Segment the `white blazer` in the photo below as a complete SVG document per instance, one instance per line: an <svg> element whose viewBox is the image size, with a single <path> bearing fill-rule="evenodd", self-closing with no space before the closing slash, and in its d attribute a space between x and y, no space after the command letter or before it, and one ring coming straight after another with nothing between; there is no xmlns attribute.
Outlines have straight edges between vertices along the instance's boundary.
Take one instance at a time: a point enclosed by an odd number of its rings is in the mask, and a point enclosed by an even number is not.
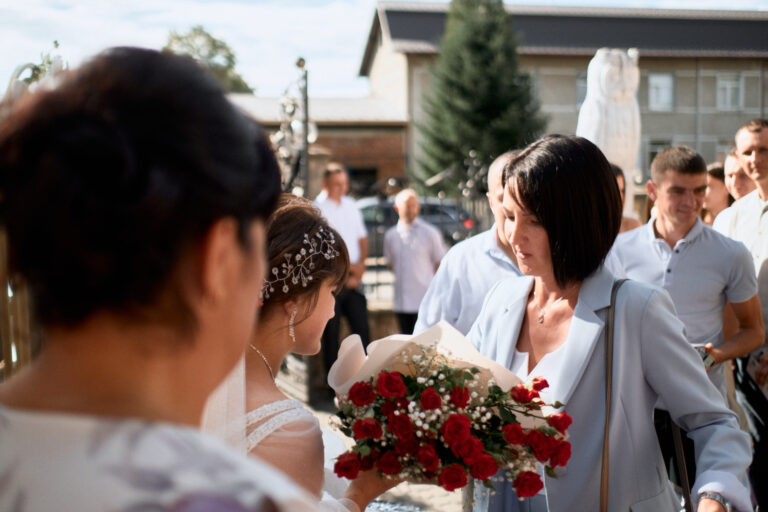
<svg viewBox="0 0 768 512"><path fill-rule="evenodd" d="M610 421L610 511L650 512L679 510L668 482L652 419L654 406L659 398L663 399L672 417L695 443L697 474L692 490L694 501L699 492L707 490L721 493L739 512L751 510L746 470L752 460L748 435L740 430L735 416L722 403L722 398L707 377L698 354L685 340L682 324L667 293L658 287L628 280L620 289L616 298L611 416ZM578 510L597 511L599 506L602 443L605 414L605 347L604 324L614 276L602 266L583 282L566 341L560 348L559 366L545 356L529 377L544 376L551 386L542 397L549 402L560 400L574 420L569 430L572 455L567 467L558 470L558 478L545 477L548 511L553 512ZM505 279L496 284L486 296L482 310L468 336L481 353L510 368L533 279L530 275ZM475 510L488 510L490 496L478 499Z"/></svg>

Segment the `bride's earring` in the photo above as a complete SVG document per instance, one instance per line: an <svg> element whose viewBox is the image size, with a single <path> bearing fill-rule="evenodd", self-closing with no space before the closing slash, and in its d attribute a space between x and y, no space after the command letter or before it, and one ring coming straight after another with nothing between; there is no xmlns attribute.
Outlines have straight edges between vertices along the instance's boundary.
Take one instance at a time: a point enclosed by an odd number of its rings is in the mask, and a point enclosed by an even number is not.
<svg viewBox="0 0 768 512"><path fill-rule="evenodd" d="M297 314L297 309L298 308L294 307L289 320L289 326L288 324L289 332L289 336L292 341L293 345L294 343L295 345L296 341L294 326L295 318Z"/></svg>

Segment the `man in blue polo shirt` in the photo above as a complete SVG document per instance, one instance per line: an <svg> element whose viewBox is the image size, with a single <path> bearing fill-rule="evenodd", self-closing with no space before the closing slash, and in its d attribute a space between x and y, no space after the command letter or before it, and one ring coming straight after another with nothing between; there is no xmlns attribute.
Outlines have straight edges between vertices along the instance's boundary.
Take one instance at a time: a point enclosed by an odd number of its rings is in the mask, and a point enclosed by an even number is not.
<svg viewBox="0 0 768 512"><path fill-rule="evenodd" d="M420 305L414 333L420 333L444 319L463 334L467 334L480 311L486 294L497 281L509 275L520 275L511 247L503 233L504 215L501 209L503 190L502 176L505 165L517 155L519 151L511 151L499 156L492 164L487 175L489 205L494 216L495 224L489 229L452 247L444 257Z"/></svg>
<svg viewBox="0 0 768 512"><path fill-rule="evenodd" d="M764 329L754 269L750 253L744 245L720 234L704 224L699 217L706 188L706 163L693 149L685 146L666 147L655 157L651 165L651 179L647 184L648 197L655 202L657 213L646 225L619 235L606 260L606 265L615 275L653 284L663 288L669 293L685 329L688 341L710 357L707 361L709 377L725 398L725 387L722 363L749 353L763 343ZM724 341L722 331L722 314L726 301L731 303L739 324L737 332Z"/></svg>
<svg viewBox="0 0 768 512"><path fill-rule="evenodd" d="M711 381L725 394L721 363L749 353L762 343L764 333L755 275L750 253L744 245L720 234L704 224L699 217L706 188L706 165L702 157L688 146L667 147L657 155L651 165L652 178L647 184L648 197L654 201L658 214L645 225L619 235L606 260L606 266L618 276L654 284L667 290L685 327L688 340L692 345L701 347L715 359L709 373ZM722 311L726 301L731 302L739 322L739 330L726 341L722 336Z"/></svg>

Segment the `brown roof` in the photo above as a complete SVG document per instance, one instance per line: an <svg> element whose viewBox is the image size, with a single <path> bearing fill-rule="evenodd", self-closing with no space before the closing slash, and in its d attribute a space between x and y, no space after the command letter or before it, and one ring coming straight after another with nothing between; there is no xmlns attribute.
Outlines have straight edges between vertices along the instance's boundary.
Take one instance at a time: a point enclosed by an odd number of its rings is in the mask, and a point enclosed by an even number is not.
<svg viewBox="0 0 768 512"><path fill-rule="evenodd" d="M534 6L509 6L505 8L511 15L510 23L518 38L518 50L520 54L557 55L592 55L600 47L638 48L641 56L768 58L768 12L755 11L602 8ZM437 54L449 5L445 3L379 2L361 65L360 76L367 76L380 39L391 43L396 52Z"/></svg>

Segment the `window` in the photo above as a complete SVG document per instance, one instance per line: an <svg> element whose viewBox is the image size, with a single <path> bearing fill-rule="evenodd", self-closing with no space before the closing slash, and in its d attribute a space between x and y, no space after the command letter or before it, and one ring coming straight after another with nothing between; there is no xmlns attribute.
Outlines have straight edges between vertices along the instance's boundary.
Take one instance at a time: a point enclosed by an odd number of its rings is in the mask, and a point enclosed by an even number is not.
<svg viewBox="0 0 768 512"><path fill-rule="evenodd" d="M375 186L377 178L377 167L358 167L348 166L349 182L349 195L356 197L363 197L371 194Z"/></svg>
<svg viewBox="0 0 768 512"><path fill-rule="evenodd" d="M672 140L650 140L648 144L648 149L647 154L648 158L645 172L643 173L645 179L650 179L651 175L650 167L653 160L660 151L667 147L672 145Z"/></svg>
<svg viewBox="0 0 768 512"><path fill-rule="evenodd" d="M720 140L716 146L715 156L715 160L722 163L728 155L734 143L730 140Z"/></svg>
<svg viewBox="0 0 768 512"><path fill-rule="evenodd" d="M739 74L723 74L717 76L716 82L717 86L717 108L720 110L739 110L742 106L742 81Z"/></svg>
<svg viewBox="0 0 768 512"><path fill-rule="evenodd" d="M582 71L577 75L576 82L576 103L578 108L580 108L584 101L586 96L587 90L587 71Z"/></svg>
<svg viewBox="0 0 768 512"><path fill-rule="evenodd" d="M652 111L669 111L673 110L674 104L674 76L670 73L649 73L648 78L648 108Z"/></svg>

